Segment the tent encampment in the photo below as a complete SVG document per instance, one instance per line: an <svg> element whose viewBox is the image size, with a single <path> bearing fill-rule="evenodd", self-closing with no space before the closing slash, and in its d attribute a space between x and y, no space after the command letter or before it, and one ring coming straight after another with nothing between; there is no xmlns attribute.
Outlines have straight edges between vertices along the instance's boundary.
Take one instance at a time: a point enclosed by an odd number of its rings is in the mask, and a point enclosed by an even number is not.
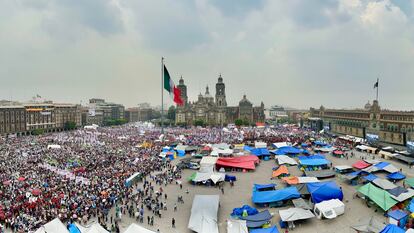
<svg viewBox="0 0 414 233"><path fill-rule="evenodd" d="M216 164L217 168L221 167L236 168L251 170L255 170L256 165L259 161L258 157L253 155L250 155L246 156L234 157L222 158L218 158Z"/></svg>
<svg viewBox="0 0 414 233"><path fill-rule="evenodd" d="M309 183L307 184L307 188L310 194L311 194L311 198L313 203L317 203L328 200L335 199L343 200L343 194L341 188L333 181L329 181L327 182Z"/></svg>
<svg viewBox="0 0 414 233"><path fill-rule="evenodd" d="M35 233L69 233L69 232L66 227L60 220L59 218L56 218L51 221L45 224L36 231Z"/></svg>
<svg viewBox="0 0 414 233"><path fill-rule="evenodd" d="M301 208L288 208L290 209L280 210L279 209L279 213L282 221L287 222L292 222L294 221L307 219L315 217L315 216L310 210L306 210Z"/></svg>
<svg viewBox="0 0 414 233"><path fill-rule="evenodd" d="M189 229L198 233L218 233L217 216L219 205L219 195L196 195L194 198L191 210L191 214L188 225Z"/></svg>

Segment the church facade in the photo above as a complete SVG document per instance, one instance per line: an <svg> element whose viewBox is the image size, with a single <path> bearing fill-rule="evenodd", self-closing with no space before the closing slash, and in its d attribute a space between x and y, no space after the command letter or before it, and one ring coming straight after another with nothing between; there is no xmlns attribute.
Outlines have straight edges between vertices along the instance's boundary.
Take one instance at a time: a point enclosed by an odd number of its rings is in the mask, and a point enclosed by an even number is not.
<svg viewBox="0 0 414 233"><path fill-rule="evenodd" d="M181 97L185 104L181 106L177 106L176 113L176 124L193 125L197 121L201 120L208 125L218 125L222 126L233 122L237 119L241 119L247 121L251 124L258 122L264 122L265 117L263 101L260 106L254 106L244 95L238 106L227 106L225 87L221 74L216 85L214 98L211 94L207 85L204 96L200 93L197 100L192 102L188 100L187 92L187 88L182 77L180 78L178 87L181 92Z"/></svg>

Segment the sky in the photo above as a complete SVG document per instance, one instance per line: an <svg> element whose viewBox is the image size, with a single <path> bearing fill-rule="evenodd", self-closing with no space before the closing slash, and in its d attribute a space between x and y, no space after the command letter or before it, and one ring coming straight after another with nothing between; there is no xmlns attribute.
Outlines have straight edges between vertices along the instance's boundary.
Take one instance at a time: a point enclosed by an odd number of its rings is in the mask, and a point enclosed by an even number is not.
<svg viewBox="0 0 414 233"><path fill-rule="evenodd" d="M414 110L414 0L185 0L175 1L163 0L0 0L0 99L24 101L37 94L56 102L86 104L89 98L98 97L130 107L143 102L159 105L161 98L161 57L165 57L166 66L177 84L181 74L187 84L189 100L196 100L199 93L204 92L207 84L214 96L214 86L220 73L224 79L228 105L236 105L244 94L256 105L263 101L265 106L280 105L306 109L321 106L339 108L363 107L368 100L372 101L375 97L374 84L379 77L379 99L381 107L399 110ZM166 94L166 103L173 103Z"/></svg>

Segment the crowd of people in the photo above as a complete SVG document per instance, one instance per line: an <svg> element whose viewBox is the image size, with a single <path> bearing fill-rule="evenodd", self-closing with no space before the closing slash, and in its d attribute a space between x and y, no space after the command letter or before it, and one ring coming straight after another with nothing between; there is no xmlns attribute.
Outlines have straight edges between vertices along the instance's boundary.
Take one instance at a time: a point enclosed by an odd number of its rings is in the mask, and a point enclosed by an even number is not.
<svg viewBox="0 0 414 233"><path fill-rule="evenodd" d="M312 132L304 129L268 128L264 129L252 128L235 129L211 128L167 128L163 135L160 128L142 124L131 124L123 126L102 128L94 130L81 129L77 130L43 135L0 139L0 222L3 227L14 232L26 232L35 230L40 226L57 217L65 223L76 222L87 224L92 218L97 219L101 225L114 232L120 232L116 221L126 214L142 223L146 220L147 224L153 224L155 216L161 217L162 213L167 207L166 202L168 195L162 189L162 185L181 184L181 170L172 164L169 160L158 156L163 147L179 141L186 145L200 146L204 144L223 143L233 144L253 140L260 140L270 143L280 141L303 141L305 137L310 137ZM126 185L125 181L132 175L140 172L143 181L139 184ZM184 202L183 197L179 197L177 203ZM59 145L52 148L48 145ZM155 183L161 187L156 189Z"/></svg>

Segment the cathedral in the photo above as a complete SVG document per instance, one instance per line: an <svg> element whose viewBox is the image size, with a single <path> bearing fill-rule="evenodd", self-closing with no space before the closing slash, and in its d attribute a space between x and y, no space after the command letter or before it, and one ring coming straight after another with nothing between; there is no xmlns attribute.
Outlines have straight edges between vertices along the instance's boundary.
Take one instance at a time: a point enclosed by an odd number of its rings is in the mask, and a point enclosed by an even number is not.
<svg viewBox="0 0 414 233"><path fill-rule="evenodd" d="M205 95L199 94L197 101L188 101L187 88L182 77L180 78L178 87L181 92L181 97L185 104L181 106L177 106L176 113L176 124L192 125L196 120L201 120L208 125L218 125L223 126L233 122L237 119L241 119L252 124L259 122L264 122L265 117L264 112L264 106L263 101L260 106L254 107L252 103L244 95L238 106L227 106L225 90L225 85L222 76L220 75L216 84L215 96L213 97L210 93L209 87L207 85Z"/></svg>

